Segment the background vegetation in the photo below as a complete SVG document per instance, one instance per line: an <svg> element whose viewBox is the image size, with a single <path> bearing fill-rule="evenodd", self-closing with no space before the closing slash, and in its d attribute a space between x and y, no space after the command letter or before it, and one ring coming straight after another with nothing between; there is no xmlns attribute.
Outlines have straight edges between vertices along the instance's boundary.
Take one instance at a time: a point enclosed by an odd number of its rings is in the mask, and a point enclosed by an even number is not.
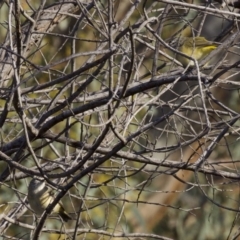
<svg viewBox="0 0 240 240"><path fill-rule="evenodd" d="M1 42L0 53L0 138L1 142L0 155L0 211L0 236L4 239L92 239L181 239L188 240L238 239L240 197L239 174L239 101L239 43L238 8L233 8L233 2L211 1L135 0L121 0L23 1L0 1ZM193 69L185 68L175 59L177 52L173 44L178 36L202 36L220 43L219 47L211 53L205 61L208 65L201 62ZM36 222L34 213L29 207L26 197L28 184L33 176L42 176L56 194L56 200ZM58 216L49 215L55 203L61 201L74 220L63 224Z"/></svg>

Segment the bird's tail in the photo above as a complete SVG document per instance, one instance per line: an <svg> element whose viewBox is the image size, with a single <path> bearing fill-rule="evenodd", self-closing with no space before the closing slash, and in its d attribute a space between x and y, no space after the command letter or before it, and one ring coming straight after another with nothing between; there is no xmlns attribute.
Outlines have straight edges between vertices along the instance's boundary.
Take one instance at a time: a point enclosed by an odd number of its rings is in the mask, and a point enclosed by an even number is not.
<svg viewBox="0 0 240 240"><path fill-rule="evenodd" d="M59 214L60 216L63 220L63 221L67 222L68 220L72 220L72 219L65 211L63 212L62 212Z"/></svg>

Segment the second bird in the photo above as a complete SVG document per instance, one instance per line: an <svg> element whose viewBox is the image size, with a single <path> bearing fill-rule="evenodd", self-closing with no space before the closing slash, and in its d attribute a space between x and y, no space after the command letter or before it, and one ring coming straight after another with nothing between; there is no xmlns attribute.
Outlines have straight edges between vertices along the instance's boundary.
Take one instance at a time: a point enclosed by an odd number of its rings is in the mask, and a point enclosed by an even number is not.
<svg viewBox="0 0 240 240"><path fill-rule="evenodd" d="M53 202L54 198L51 192L51 191L46 185L44 180L39 180L35 178L33 178L30 183L28 189L28 199L31 209L38 215L42 215L42 214L48 206L49 205ZM65 222L72 219L67 213L64 208L61 202L60 202L55 205L55 206L52 211L52 213L58 214Z"/></svg>

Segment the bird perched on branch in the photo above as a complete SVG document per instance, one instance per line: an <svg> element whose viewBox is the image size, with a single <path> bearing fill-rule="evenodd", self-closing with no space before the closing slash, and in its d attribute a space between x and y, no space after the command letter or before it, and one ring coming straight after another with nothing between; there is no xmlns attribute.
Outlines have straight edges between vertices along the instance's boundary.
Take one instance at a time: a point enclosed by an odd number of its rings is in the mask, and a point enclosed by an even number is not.
<svg viewBox="0 0 240 240"><path fill-rule="evenodd" d="M203 37L181 37L180 39L179 37L179 41L177 44L177 49L181 52L190 57L193 58L198 61L202 60L205 57L212 51L217 48L219 44L211 41L209 41ZM191 66L195 66L195 65L194 61L190 59L179 54L177 54L177 60L182 63L182 64L185 68L187 65Z"/></svg>
<svg viewBox="0 0 240 240"><path fill-rule="evenodd" d="M48 206L49 205L53 202L54 198L54 197L51 191L46 185L45 181L44 180L40 180L34 177L31 181L28 188L28 199L31 209L38 215L42 215L42 214ZM52 211L52 213L57 214L66 222L72 219L67 213L64 208L61 202L60 202L55 205L55 206Z"/></svg>

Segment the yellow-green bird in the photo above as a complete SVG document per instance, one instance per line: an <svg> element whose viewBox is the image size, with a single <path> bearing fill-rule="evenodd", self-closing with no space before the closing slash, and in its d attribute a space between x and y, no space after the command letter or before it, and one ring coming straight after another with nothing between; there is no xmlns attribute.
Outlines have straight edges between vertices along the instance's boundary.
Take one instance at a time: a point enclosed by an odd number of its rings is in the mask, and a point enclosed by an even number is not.
<svg viewBox="0 0 240 240"><path fill-rule="evenodd" d="M203 37L181 37L179 40L178 46L178 50L188 56L195 59L195 60L199 61L205 57L212 51L217 48L218 44L214 42L210 41ZM189 65L190 66L195 66L195 62L179 54L177 54L177 60L182 63L183 66L185 67Z"/></svg>
<svg viewBox="0 0 240 240"><path fill-rule="evenodd" d="M42 214L48 206L49 205L53 202L54 198L54 197L51 191L46 185L44 180L38 180L38 179L34 177L31 181L28 188L28 199L31 209L38 215L42 215ZM52 211L52 213L58 214L65 222L72 219L67 213L64 208L61 202L60 202L55 205L55 206Z"/></svg>

